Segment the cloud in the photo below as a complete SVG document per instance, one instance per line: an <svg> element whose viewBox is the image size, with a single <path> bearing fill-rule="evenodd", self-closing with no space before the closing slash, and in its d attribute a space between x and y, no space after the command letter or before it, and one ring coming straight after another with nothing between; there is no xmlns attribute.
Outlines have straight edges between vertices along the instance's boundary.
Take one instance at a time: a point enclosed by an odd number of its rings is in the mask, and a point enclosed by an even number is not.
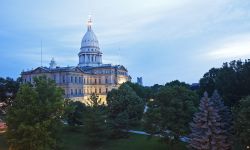
<svg viewBox="0 0 250 150"><path fill-rule="evenodd" d="M237 35L223 39L216 43L211 47L210 46L207 50L208 52L203 56L206 57L208 59L237 59L250 57L250 32L249 34Z"/></svg>

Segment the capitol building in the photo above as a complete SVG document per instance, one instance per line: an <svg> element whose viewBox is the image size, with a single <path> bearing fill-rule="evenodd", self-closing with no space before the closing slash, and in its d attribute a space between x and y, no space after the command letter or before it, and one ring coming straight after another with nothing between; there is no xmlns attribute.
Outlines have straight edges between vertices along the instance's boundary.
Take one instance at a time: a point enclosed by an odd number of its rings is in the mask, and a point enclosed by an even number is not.
<svg viewBox="0 0 250 150"><path fill-rule="evenodd" d="M102 64L102 52L99 46L98 40L92 28L92 21L90 17L87 24L87 30L85 34L82 39L80 50L78 54L79 62L77 66L67 67L57 67L54 59L52 59L48 67L42 66L28 71L24 71L20 74L24 83L33 83L33 78L39 76L45 76L55 81L56 85L64 90L64 97L74 100L84 102L89 98L90 94L95 93L99 95L103 102L105 102L107 93L113 89L117 89L121 84L127 81L131 81L131 77L128 75L128 71L123 65Z"/></svg>

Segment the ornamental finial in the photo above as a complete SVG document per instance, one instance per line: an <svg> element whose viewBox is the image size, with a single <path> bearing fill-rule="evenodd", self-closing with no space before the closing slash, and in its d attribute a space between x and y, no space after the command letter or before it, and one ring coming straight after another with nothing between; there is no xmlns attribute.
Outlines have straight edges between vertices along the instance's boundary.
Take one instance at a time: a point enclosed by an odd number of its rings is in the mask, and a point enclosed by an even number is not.
<svg viewBox="0 0 250 150"><path fill-rule="evenodd" d="M92 22L92 16L90 14L88 17L87 27L88 25L88 30L91 30Z"/></svg>

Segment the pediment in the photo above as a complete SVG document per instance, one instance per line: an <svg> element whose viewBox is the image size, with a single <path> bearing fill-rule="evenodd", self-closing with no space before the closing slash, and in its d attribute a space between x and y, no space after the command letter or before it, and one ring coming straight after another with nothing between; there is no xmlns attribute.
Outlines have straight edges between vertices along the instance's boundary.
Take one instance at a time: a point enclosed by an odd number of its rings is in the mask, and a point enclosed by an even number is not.
<svg viewBox="0 0 250 150"><path fill-rule="evenodd" d="M35 69L31 72L34 73L45 73L49 71L41 67L39 67Z"/></svg>

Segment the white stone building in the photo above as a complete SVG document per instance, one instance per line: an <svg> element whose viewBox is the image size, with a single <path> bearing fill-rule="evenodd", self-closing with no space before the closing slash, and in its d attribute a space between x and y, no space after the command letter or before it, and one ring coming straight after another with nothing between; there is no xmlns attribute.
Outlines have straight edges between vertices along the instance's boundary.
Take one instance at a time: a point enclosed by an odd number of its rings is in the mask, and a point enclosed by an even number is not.
<svg viewBox="0 0 250 150"><path fill-rule="evenodd" d="M102 64L102 53L100 49L98 40L92 29L92 22L90 18L88 21L87 31L82 39L80 51L78 54L79 58L79 63L77 66L67 67L57 67L54 59L51 60L49 67L38 67L35 69L28 71L22 72L21 75L24 83L28 82L33 83L33 77L40 76L44 75L54 80L56 84L64 90L64 94L65 98L69 98L73 100L78 100L84 102L88 98L91 93L96 93L105 103L107 92L112 90L113 88L117 88L123 83L131 80L127 70L124 66L120 65Z"/></svg>

